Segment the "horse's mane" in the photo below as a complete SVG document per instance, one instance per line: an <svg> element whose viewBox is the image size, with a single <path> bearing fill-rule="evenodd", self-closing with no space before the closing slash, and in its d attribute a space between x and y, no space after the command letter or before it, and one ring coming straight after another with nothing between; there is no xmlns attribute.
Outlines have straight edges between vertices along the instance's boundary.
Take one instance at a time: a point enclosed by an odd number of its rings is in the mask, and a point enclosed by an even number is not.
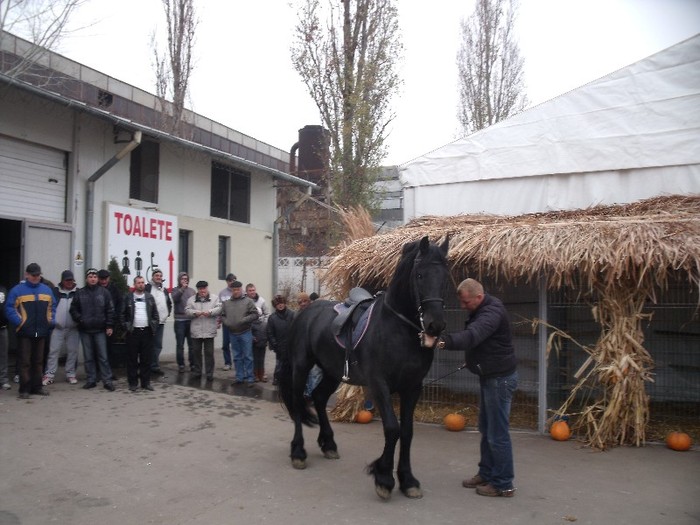
<svg viewBox="0 0 700 525"><path fill-rule="evenodd" d="M402 250L402 254L391 282L405 282L409 279L412 266L419 249L419 245L420 241L413 241L404 245Z"/></svg>

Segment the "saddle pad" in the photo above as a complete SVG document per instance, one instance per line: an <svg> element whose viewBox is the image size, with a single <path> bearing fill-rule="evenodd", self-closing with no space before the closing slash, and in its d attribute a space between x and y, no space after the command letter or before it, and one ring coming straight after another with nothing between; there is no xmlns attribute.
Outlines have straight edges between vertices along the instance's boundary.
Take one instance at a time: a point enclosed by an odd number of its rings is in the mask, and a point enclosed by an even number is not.
<svg viewBox="0 0 700 525"><path fill-rule="evenodd" d="M374 306L377 303L373 302L361 315L356 324L348 323L340 334L334 336L338 345L346 350L347 330L352 329L351 341L353 350L357 346L365 334ZM349 308L342 303L339 303L334 306L335 311L339 314Z"/></svg>

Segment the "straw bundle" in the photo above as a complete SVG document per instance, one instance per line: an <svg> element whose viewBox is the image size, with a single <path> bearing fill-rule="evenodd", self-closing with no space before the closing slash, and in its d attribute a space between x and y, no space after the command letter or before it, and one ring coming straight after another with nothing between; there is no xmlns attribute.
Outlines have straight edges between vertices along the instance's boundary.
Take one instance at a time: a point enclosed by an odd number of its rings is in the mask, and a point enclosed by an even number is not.
<svg viewBox="0 0 700 525"><path fill-rule="evenodd" d="M486 277L514 282L537 282L543 278L549 289L572 288L596 300L595 315L602 328L600 338L590 353L593 366L580 380L572 396L596 381L604 393L582 413L581 423L586 429L586 441L598 448L624 443L643 444L649 414L644 382L652 379L653 360L644 348L641 332L642 308L646 300L655 300L656 291L665 288L671 275L683 275L691 287L700 287L700 196L673 196L656 198L622 206L604 206L581 210L534 214L512 217L481 215L446 217L425 216L385 234L359 239L339 249L324 278L325 284L341 297L355 285L374 290L386 287L398 261L404 244L428 235L434 243L450 236L449 259L455 281L467 276Z"/></svg>

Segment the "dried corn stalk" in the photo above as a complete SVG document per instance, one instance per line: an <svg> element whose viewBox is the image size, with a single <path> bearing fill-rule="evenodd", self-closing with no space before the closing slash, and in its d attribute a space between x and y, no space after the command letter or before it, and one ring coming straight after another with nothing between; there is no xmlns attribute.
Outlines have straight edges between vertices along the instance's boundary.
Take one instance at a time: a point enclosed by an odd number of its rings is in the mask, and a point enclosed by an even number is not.
<svg viewBox="0 0 700 525"><path fill-rule="evenodd" d="M601 336L592 349L575 343L590 355L589 361L594 365L587 369L586 364L579 369L579 381L558 411L559 415L567 414L572 406L580 402L579 396L586 395L595 388L601 393L584 408L573 425L573 429L584 432L586 443L595 448L602 450L615 445L632 444L639 446L644 445L649 415L649 399L645 389L645 382L652 382L653 359L643 346L642 321L650 319L651 315L642 313L647 295L628 282L615 288L607 288L598 303L593 309L593 316L602 328ZM573 340L566 334L556 330L549 338L548 352L556 340L563 337Z"/></svg>
<svg viewBox="0 0 700 525"><path fill-rule="evenodd" d="M365 395L363 387L343 383L336 392L337 398L336 404L330 412L330 416L333 421L350 422L354 421L358 412L363 409L365 400Z"/></svg>

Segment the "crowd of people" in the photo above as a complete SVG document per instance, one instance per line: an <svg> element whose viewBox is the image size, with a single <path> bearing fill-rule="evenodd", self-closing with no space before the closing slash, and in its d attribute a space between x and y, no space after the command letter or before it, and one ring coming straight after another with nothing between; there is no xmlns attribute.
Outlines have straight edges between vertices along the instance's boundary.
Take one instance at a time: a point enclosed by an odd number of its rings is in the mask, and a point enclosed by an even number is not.
<svg viewBox="0 0 700 525"><path fill-rule="evenodd" d="M109 270L90 268L85 273L85 286L78 288L73 271L64 270L57 286L44 278L39 264L31 263L25 268L25 279L9 290L0 285L0 389L11 390L8 356L8 329L13 329L17 347L15 383L19 383L19 398L26 399L33 395L47 396L56 378L60 356L65 355L65 378L70 385L78 385L80 346L82 350L85 381L81 387L92 390L101 382L105 390L114 391L117 378L112 368L117 334L121 334L126 347L126 376L129 391L153 390L151 378L164 375L160 363L165 325L168 317L173 316L178 374L186 373L188 364L191 379L195 380L204 376L207 382L213 381L215 366L215 340L220 330L223 337L223 371L233 371L233 384L251 385L269 380L265 370L265 355L268 345L274 353L285 350L287 330L294 313L286 309L287 298L281 294L274 297L272 317L267 303L251 282L244 287L233 273L226 276L227 287L217 294L210 293L208 282L200 279L192 289L187 272L179 273L176 287L170 290L163 284L163 273L158 269L154 270L148 283L143 276L135 276L128 292L124 295L111 280ZM296 300L301 309L310 303L309 296L302 292Z"/></svg>
<svg viewBox="0 0 700 525"><path fill-rule="evenodd" d="M263 364L267 345L277 356L273 383L277 384L281 357L288 349L288 333L297 312L289 309L287 297L277 294L272 301L272 314L252 283L245 286L232 273L226 277L227 287L218 294L210 294L208 282L199 280L194 289L189 287L189 275L185 272L178 274L178 286L170 292L163 284L162 271L155 269L148 284L142 276L135 277L130 291L125 296L112 284L108 270L87 269L84 288L77 288L73 272L65 270L57 287L44 279L38 263L30 263L25 269L25 279L8 291L0 285L0 389L11 390L8 375L8 328L13 328L17 343L16 381L19 385L19 399L29 399L31 395L48 396L47 386L54 382L61 351L66 352L65 371L67 383L77 384L79 341L82 345L86 380L82 388L91 390L101 381L106 390L114 391L116 378L110 366L110 348L114 341L115 327L121 326L126 334L128 390L153 390L150 377L163 374L159 362L166 320L173 311L178 373L186 372L184 347L187 343L191 379L199 379L204 374L208 383L214 380L214 341L220 328L223 333L224 370L234 370L234 383L252 386L259 381L268 382ZM477 474L461 483L483 496L511 497L515 494L512 446L509 431L509 420L512 397L517 387L518 377L509 319L503 302L485 292L480 282L467 278L458 286L457 293L461 307L469 313L464 330L435 336L422 334L426 346L465 353L465 364L480 380L479 430L482 436ZM321 369L314 367L308 377L305 394L307 398L322 376ZM319 296L301 293L297 297L298 311L307 307Z"/></svg>

